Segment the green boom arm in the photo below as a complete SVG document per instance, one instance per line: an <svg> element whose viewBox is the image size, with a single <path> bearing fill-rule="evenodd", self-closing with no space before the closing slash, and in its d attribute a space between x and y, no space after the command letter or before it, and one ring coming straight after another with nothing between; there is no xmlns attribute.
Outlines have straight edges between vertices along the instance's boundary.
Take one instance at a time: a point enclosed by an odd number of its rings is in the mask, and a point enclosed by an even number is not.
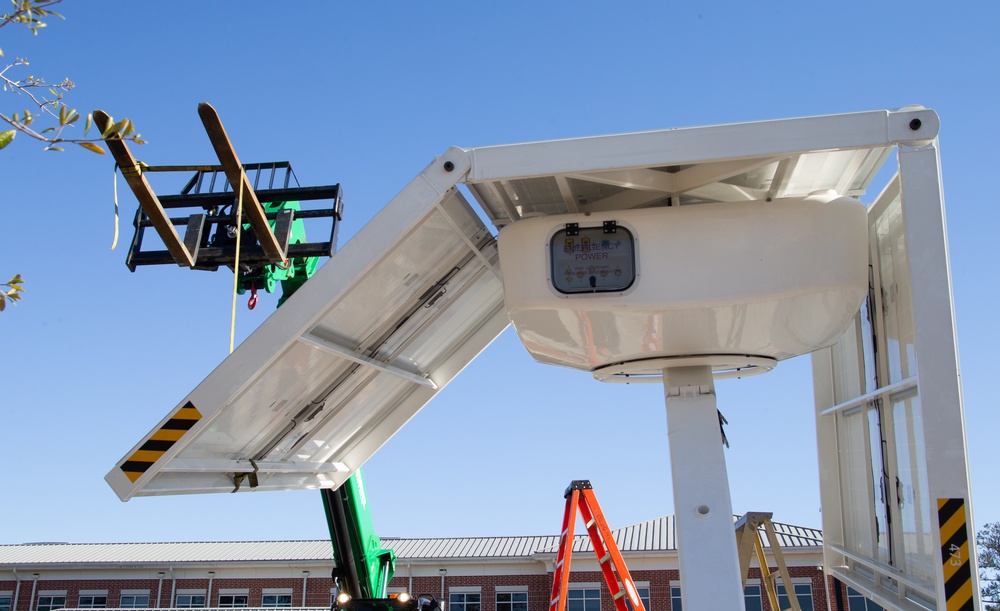
<svg viewBox="0 0 1000 611"><path fill-rule="evenodd" d="M370 599L385 598L388 583L394 571L395 554L391 549L382 548L380 540L375 533L367 503L362 476L360 469L336 490L323 489L323 500L332 539L336 566L333 573L339 592L345 592L353 598Z"/></svg>

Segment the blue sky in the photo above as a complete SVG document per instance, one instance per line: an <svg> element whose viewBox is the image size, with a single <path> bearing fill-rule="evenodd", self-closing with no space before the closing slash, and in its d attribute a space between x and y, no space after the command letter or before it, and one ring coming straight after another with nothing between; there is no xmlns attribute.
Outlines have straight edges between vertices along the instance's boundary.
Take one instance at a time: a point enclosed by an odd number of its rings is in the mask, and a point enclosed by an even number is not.
<svg viewBox="0 0 1000 611"><path fill-rule="evenodd" d="M303 185L343 183L346 206L341 238L349 238L434 157L448 148L921 105L938 111L976 522L1000 521L994 442L1000 419L991 388L999 326L994 312L999 214L992 185L1000 123L996 118L999 5L993 2L813 3L509 2L99 2L66 1L60 8L67 20L53 22L38 37L8 27L0 31L6 58L29 57L33 74L55 81L69 75L79 86L67 99L82 112L98 108L133 119L148 142L135 155L150 164L212 163L215 159L195 110L200 101L215 105L243 161L290 160ZM39 541L147 541L324 538L327 530L315 491L143 498L122 504L101 479L117 460L227 355L232 276L164 267L129 272L124 264L135 201L120 180L124 245L111 252L113 160L80 150L54 154L21 137L0 154L0 276L25 275L25 301L1 315L0 489L4 490L0 543ZM365 466L376 527L383 536L547 535L559 530L563 490L571 479L592 479L612 527L673 513L662 389L599 385L586 375L535 364L508 330ZM767 375L719 385L719 405L730 422L728 460L735 511L773 511L778 521L820 527L810 364L807 357L788 361ZM252 313L240 305L237 337L244 338L273 310L275 298L267 295ZM9 94L0 94L0 110L10 113L27 105Z"/></svg>

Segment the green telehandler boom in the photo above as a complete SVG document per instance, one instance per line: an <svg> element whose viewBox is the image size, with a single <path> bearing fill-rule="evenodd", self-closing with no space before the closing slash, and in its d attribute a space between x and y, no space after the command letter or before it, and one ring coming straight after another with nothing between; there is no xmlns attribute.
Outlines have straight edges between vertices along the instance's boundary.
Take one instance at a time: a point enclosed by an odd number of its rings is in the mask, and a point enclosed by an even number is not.
<svg viewBox="0 0 1000 611"><path fill-rule="evenodd" d="M213 107L201 103L198 110L221 165L175 166L151 166L135 160L124 141L113 134L104 139L124 177L140 204L133 221L135 232L125 264L135 273L138 266L168 264L213 272L225 266L238 275L237 294L251 293L248 308L255 308L258 289L271 294L280 283L282 293L278 307L312 276L322 256L332 256L336 249L337 233L343 209L340 185L300 187L289 162L240 164ZM333 548L335 566L333 573L338 593L333 607L343 611L439 611L441 602L428 595L416 598L404 593L389 596L387 591L394 569L395 553L383 547L373 528L360 469L338 488L321 490ZM176 195L157 196L145 177L154 173L191 172L195 173ZM307 242L303 219L330 219L330 235L317 242ZM113 121L104 111L95 111L95 118L103 132ZM331 206L304 209L300 202L333 201ZM146 231L155 228L159 241L144 240ZM255 473L248 475L251 488L257 485ZM185 227L183 237L174 227Z"/></svg>

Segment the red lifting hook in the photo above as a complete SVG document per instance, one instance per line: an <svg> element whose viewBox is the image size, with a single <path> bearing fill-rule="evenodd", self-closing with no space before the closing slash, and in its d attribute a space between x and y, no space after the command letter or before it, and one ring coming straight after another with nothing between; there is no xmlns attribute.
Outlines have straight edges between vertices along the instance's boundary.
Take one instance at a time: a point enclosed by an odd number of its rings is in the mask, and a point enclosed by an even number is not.
<svg viewBox="0 0 1000 611"><path fill-rule="evenodd" d="M256 307L258 299L256 286L255 281L251 281L251 296L248 302L248 309L252 310Z"/></svg>

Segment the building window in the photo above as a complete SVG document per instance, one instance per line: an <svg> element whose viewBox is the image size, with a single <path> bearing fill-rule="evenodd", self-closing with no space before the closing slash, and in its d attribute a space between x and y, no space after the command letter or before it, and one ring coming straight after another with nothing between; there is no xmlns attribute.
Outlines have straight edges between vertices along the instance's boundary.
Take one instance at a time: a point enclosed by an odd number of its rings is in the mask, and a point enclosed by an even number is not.
<svg viewBox="0 0 1000 611"><path fill-rule="evenodd" d="M52 611L66 607L65 606L65 595L55 596L57 595L39 595L36 611Z"/></svg>
<svg viewBox="0 0 1000 611"><path fill-rule="evenodd" d="M793 584L794 591L800 607L802 611L814 611L812 596L811 584L804 583ZM776 591L779 602L779 607L783 609L790 607L789 599L782 583L776 583Z"/></svg>
<svg viewBox="0 0 1000 611"><path fill-rule="evenodd" d="M201 608L205 607L206 598L205 595L182 594L178 594L176 598L175 607L178 608Z"/></svg>
<svg viewBox="0 0 1000 611"><path fill-rule="evenodd" d="M0 595L0 611L11 611L12 601L12 597L6 594Z"/></svg>
<svg viewBox="0 0 1000 611"><path fill-rule="evenodd" d="M848 604L849 611L884 611L883 607L868 599L859 592L849 587L847 588Z"/></svg>
<svg viewBox="0 0 1000 611"><path fill-rule="evenodd" d="M527 611L528 607L527 600L527 592L496 592L496 611Z"/></svg>
<svg viewBox="0 0 1000 611"><path fill-rule="evenodd" d="M292 607L292 594L267 594L262 596L262 607Z"/></svg>
<svg viewBox="0 0 1000 611"><path fill-rule="evenodd" d="M744 589L745 611L763 611L761 586L758 584L753 584L751 585L746 585Z"/></svg>
<svg viewBox="0 0 1000 611"><path fill-rule="evenodd" d="M569 588L567 595L568 611L600 611L600 588Z"/></svg>
<svg viewBox="0 0 1000 611"><path fill-rule="evenodd" d="M682 603L681 588L678 586L673 586L673 584L670 588L671 606L671 611L682 611Z"/></svg>
<svg viewBox="0 0 1000 611"><path fill-rule="evenodd" d="M149 606L149 594L135 595L127 595L123 594L120 598L120 602L119 607L128 609L139 608L145 608Z"/></svg>
<svg viewBox="0 0 1000 611"><path fill-rule="evenodd" d="M651 611L650 600L650 590L648 586L641 586L637 585L636 589L643 606L646 611ZM623 599L626 606L629 611L634 611L630 601L627 596Z"/></svg>
<svg viewBox="0 0 1000 611"><path fill-rule="evenodd" d="M449 598L449 607L450 611L481 611L481 593L450 593Z"/></svg>
<svg viewBox="0 0 1000 611"><path fill-rule="evenodd" d="M107 599L106 595L80 595L77 607L80 608L107 608Z"/></svg>
<svg viewBox="0 0 1000 611"><path fill-rule="evenodd" d="M248 595L224 595L220 594L219 597L218 608L238 608L247 607L248 603Z"/></svg>

